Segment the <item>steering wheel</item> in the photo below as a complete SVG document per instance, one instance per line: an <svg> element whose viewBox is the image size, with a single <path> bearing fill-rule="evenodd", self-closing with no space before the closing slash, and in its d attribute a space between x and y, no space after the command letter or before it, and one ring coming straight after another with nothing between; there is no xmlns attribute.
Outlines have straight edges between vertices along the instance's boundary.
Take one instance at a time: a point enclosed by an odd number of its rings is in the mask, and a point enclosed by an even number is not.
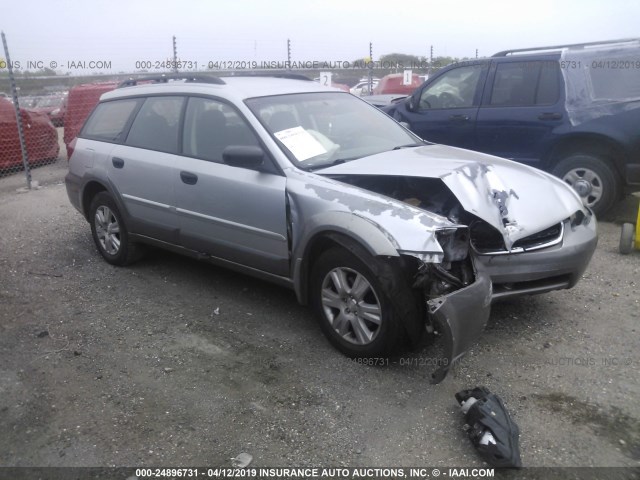
<svg viewBox="0 0 640 480"><path fill-rule="evenodd" d="M451 108L456 107L461 105L460 100L456 96L449 92L442 92L439 96L440 103L442 108Z"/></svg>

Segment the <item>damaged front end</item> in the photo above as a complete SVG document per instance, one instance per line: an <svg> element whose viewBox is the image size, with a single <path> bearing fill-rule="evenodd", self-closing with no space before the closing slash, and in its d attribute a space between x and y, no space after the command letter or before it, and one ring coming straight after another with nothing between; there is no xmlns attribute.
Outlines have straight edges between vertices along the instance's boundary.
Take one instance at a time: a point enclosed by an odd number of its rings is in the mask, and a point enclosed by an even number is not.
<svg viewBox="0 0 640 480"><path fill-rule="evenodd" d="M469 230L463 226L436 230L436 237L443 250L443 260L439 263L428 263L419 253L409 252L401 252L414 258L419 262L414 277L413 288L421 289L426 306L426 327L428 332L440 334L444 349L442 360L436 363L440 366L432 375L431 382L435 384L443 380L454 363L464 355L484 329L490 314L492 287L490 277L483 271L481 262L475 262L469 248Z"/></svg>

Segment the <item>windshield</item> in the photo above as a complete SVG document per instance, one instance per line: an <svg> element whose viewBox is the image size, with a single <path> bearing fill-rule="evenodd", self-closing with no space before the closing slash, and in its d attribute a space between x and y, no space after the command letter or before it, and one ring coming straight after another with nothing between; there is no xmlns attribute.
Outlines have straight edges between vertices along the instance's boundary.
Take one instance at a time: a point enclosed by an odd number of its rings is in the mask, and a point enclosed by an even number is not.
<svg viewBox="0 0 640 480"><path fill-rule="evenodd" d="M256 98L247 100L246 103L270 134L276 139L287 156L298 166L305 169L317 169L398 148L425 144L419 139L376 108L347 93L331 92L320 92Z"/></svg>

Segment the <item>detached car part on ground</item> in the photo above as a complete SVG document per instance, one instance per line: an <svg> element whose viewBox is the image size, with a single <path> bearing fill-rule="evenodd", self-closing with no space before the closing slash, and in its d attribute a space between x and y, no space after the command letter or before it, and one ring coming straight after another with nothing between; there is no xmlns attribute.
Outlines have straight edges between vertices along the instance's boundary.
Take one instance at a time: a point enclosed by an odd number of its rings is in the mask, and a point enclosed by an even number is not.
<svg viewBox="0 0 640 480"><path fill-rule="evenodd" d="M489 58L466 61L448 66L432 76L406 100L391 103L381 108L422 138L435 142L478 151L510 159L551 172L574 188L588 207L600 214L610 209L624 192L640 191L640 39L504 51Z"/></svg>
<svg viewBox="0 0 640 480"><path fill-rule="evenodd" d="M338 350L352 357L381 357L420 343L425 335L438 331L444 340L445 358L433 381L442 381L449 368L472 344L486 325L492 299L573 287L586 267L597 243L594 216L571 188L548 174L500 158L423 142L370 104L349 94L322 87L313 82L279 78L193 77L173 82L163 76L159 84L124 87L104 95L78 137L66 182L70 201L89 221L98 250L109 263L123 265L137 259L142 243L156 245L266 279L294 289L300 303L313 305L325 335Z"/></svg>

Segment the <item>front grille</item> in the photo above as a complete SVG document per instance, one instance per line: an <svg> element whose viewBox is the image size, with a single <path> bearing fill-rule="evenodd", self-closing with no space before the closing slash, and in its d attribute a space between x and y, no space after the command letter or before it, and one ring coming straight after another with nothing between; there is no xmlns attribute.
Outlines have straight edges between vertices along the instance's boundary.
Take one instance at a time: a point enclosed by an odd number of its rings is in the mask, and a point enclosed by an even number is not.
<svg viewBox="0 0 640 480"><path fill-rule="evenodd" d="M522 248L526 250L542 246L559 239L562 234L562 222L537 233L519 240L514 243L513 248Z"/></svg>
<svg viewBox="0 0 640 480"><path fill-rule="evenodd" d="M554 225L546 229L519 240L514 243L510 252L506 249L502 235L496 229L484 222L477 222L471 226L470 238L471 236L471 244L475 251L481 254L500 254L515 253L549 247L562 241L564 228L562 222Z"/></svg>

